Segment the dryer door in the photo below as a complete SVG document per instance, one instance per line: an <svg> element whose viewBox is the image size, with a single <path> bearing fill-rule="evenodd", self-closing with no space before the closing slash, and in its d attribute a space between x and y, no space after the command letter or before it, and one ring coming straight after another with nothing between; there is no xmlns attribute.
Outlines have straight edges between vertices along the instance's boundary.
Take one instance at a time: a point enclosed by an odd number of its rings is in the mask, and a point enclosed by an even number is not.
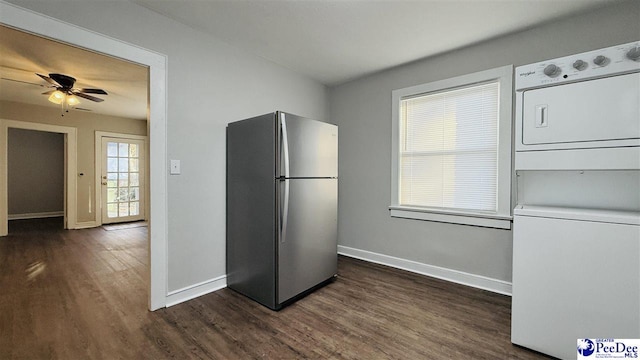
<svg viewBox="0 0 640 360"><path fill-rule="evenodd" d="M640 72L618 76L525 91L523 96L522 119L522 144L527 145L542 145L547 144L546 149L554 149L563 144L562 148L608 147L624 145L620 141L640 139Z"/></svg>

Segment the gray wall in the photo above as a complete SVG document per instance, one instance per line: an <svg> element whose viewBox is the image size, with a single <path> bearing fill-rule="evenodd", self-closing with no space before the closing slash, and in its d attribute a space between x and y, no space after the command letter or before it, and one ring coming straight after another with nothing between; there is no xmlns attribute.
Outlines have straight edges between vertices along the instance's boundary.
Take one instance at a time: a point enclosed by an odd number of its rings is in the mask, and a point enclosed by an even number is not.
<svg viewBox="0 0 640 360"><path fill-rule="evenodd" d="M8 163L7 183L8 189L8 216L39 213L62 212L64 205L64 134L10 128L8 132L7 157Z"/></svg>
<svg viewBox="0 0 640 360"><path fill-rule="evenodd" d="M225 275L225 129L228 122L277 110L281 110L318 119L325 119L327 114L326 89L322 84L270 62L232 47L212 37L127 1L33 1L11 0L16 4L67 22L167 55L168 59L168 88L167 143L169 159L181 159L182 175L168 177L168 290L172 291Z"/></svg>
<svg viewBox="0 0 640 360"><path fill-rule="evenodd" d="M371 75L330 89L330 118L340 126L339 241L340 245L406 259L505 281L511 281L512 245L512 231L394 218L389 217L391 152L391 90L443 79L509 64L516 66L632 41L640 40L640 1L629 1L610 5L598 11L581 15L482 43Z"/></svg>

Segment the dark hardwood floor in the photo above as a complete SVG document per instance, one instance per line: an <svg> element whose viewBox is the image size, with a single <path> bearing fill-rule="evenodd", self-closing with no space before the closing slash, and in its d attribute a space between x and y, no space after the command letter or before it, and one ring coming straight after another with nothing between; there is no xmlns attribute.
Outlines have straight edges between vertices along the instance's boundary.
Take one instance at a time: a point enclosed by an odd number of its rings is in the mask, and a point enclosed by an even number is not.
<svg viewBox="0 0 640 360"><path fill-rule="evenodd" d="M277 359L535 359L547 357L510 344L510 298L480 290L344 257L339 258L339 276L336 281L278 312L274 312L228 289L224 289L172 307L154 312L147 311L146 271L147 255L146 227L141 227L107 232L101 228L69 231L62 230L61 219L10 221L10 236L0 239L0 359L250 359L254 358Z"/></svg>

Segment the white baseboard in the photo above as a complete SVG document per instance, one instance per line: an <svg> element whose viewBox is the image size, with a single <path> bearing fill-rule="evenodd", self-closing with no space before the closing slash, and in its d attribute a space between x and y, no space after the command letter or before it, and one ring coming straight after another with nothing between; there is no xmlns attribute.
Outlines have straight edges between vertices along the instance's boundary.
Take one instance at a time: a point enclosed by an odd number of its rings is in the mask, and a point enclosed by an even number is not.
<svg viewBox="0 0 640 360"><path fill-rule="evenodd" d="M71 229L82 229L98 227L99 226L97 222L95 221L88 221L84 222L78 222L72 227L69 228Z"/></svg>
<svg viewBox="0 0 640 360"><path fill-rule="evenodd" d="M338 245L338 254L363 260L388 266L412 272L444 280L485 290L497 293L511 296L512 290L512 285L510 282L450 269L386 255L344 246Z"/></svg>
<svg viewBox="0 0 640 360"><path fill-rule="evenodd" d="M226 275L218 277L177 290L169 292L166 299L166 308L192 299L224 288L227 286L226 279Z"/></svg>
<svg viewBox="0 0 640 360"><path fill-rule="evenodd" d="M56 211L54 212L44 212L34 213L14 214L10 214L7 216L8 220L15 220L32 219L43 218L60 217L64 216L64 211Z"/></svg>

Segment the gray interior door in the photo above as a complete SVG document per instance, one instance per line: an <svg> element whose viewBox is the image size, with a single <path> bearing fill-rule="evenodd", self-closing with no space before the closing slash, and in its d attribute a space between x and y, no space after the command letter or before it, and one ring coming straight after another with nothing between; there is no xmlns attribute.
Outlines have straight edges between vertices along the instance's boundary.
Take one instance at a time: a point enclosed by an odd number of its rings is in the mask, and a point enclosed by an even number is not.
<svg viewBox="0 0 640 360"><path fill-rule="evenodd" d="M280 213L285 217L281 219L281 233L278 246L278 303L281 303L302 292L330 278L337 273L337 179L291 179L280 181Z"/></svg>
<svg viewBox="0 0 640 360"><path fill-rule="evenodd" d="M289 114L279 113L281 130L281 157L280 176L291 178L310 177L338 177L338 128L334 125ZM283 158L288 155L288 159Z"/></svg>

